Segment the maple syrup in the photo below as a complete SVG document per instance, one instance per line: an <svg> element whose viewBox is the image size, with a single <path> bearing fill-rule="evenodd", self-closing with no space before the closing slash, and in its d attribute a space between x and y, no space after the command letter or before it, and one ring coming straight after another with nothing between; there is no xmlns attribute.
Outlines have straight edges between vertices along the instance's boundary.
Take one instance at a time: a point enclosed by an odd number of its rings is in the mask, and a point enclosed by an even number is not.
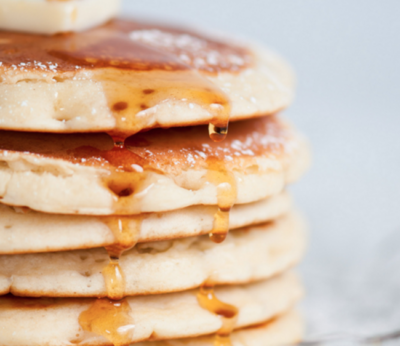
<svg viewBox="0 0 400 346"><path fill-rule="evenodd" d="M228 122L227 120L225 126L219 127L212 123L209 124L209 134L211 139L215 142L220 142L226 139L226 137L228 133L228 129L227 124L228 126Z"/></svg>
<svg viewBox="0 0 400 346"><path fill-rule="evenodd" d="M227 169L224 162L213 157L210 157L207 162L208 166L207 181L217 186L217 198L218 210L214 217L214 224L212 232L210 234L210 239L216 243L220 243L224 241L229 231L229 219L230 211L236 201L237 195L237 189L235 176L230 172Z"/></svg>
<svg viewBox="0 0 400 346"><path fill-rule="evenodd" d="M146 177L147 172L144 172L144 167L151 171L148 167L147 161L132 152L125 144L125 138L113 136L114 145L113 149L99 154L107 161L112 164L113 168L109 176L103 178L104 184L114 195L114 208L116 214L129 214L129 197L133 197L135 193L140 187L142 182ZM121 237L121 234L128 235L136 239L135 242L137 242L136 235L130 234L129 231L121 231L121 227L129 229L127 222L130 222L125 218L118 218L113 222L119 226L117 227L110 225L115 236ZM139 232L141 226L136 226L136 232ZM134 244L128 248L133 248ZM141 222L138 217L138 222Z"/></svg>
<svg viewBox="0 0 400 346"><path fill-rule="evenodd" d="M124 275L119 263L120 258L124 252L133 248L137 243L140 237L140 232L142 219L139 215L135 218L131 218L120 216L111 216L103 218L103 222L107 225L114 235L115 240L112 245L106 247L110 260L107 266L103 269L102 273L105 281L107 296L111 299L116 300L120 300L124 298L126 285ZM132 172L125 172L121 173L113 173L113 178L109 178L107 183L110 189L116 193L120 197L126 197L133 194L135 187L132 187L132 183L136 182L138 175L136 174L132 177ZM115 153L117 157L131 156L130 152L125 148L124 139L120 137L113 137L114 147L111 152ZM118 180L114 180L118 174L121 180L121 174L124 175L123 185L118 186ZM131 187L127 187L128 180ZM118 165L119 169L124 168ZM129 177L125 176L129 173Z"/></svg>
<svg viewBox="0 0 400 346"><path fill-rule="evenodd" d="M214 218L214 223L212 232L209 233L210 238L213 242L218 244L223 242L226 238L228 234L229 230L229 226L230 212L228 211L222 211L219 207L217 213L215 213Z"/></svg>
<svg viewBox="0 0 400 346"><path fill-rule="evenodd" d="M137 243L140 237L140 232L142 217L138 216L134 218L113 216L103 218L103 222L108 226L113 233L115 239L114 243L106 248L110 258L110 261L106 267L102 271L105 282L107 294L108 298L115 300L121 300L125 295L125 288L126 286L124 274L120 266L119 261L123 253L133 248Z"/></svg>
<svg viewBox="0 0 400 346"><path fill-rule="evenodd" d="M197 299L201 307L207 310L212 313L217 315L221 318L222 326L215 336L214 341L214 346L232 346L230 336L233 331L236 324L237 319L239 311L235 306L225 303L221 301L215 296L214 289L214 285L204 284L200 289L197 295Z"/></svg>
<svg viewBox="0 0 400 346"><path fill-rule="evenodd" d="M117 302L106 299L96 299L89 309L81 313L79 317L79 323L83 330L97 334L102 336L116 346L126 346L130 344L135 327L135 323L130 315L131 309L126 299Z"/></svg>
<svg viewBox="0 0 400 346"><path fill-rule="evenodd" d="M211 122L220 128L227 129L231 110L230 101L223 91L218 88L207 79L191 69L174 71L141 71L122 70L113 68L108 68L95 71L93 79L101 83L107 98L108 104L116 121L115 129L109 133L127 137L132 134L138 132L143 128L141 121L146 121L146 117L141 113L147 110L171 101L188 105L199 105L213 116ZM210 137L218 141L225 139L227 131L210 130ZM149 93L149 89L154 91ZM210 129L214 128L213 124Z"/></svg>
<svg viewBox="0 0 400 346"><path fill-rule="evenodd" d="M134 323L129 314L131 310L129 305L124 297L126 285L124 274L119 263L120 258L124 252L133 248L137 243L140 237L140 233L142 218L141 216L131 217L115 216L103 217L103 222L108 226L114 235L115 241L112 245L106 247L110 260L107 266L102 271L105 282L108 299L97 299L89 309L80 315L79 322L83 329L104 336L116 346L122 346L129 345L131 340L134 327Z"/></svg>
<svg viewBox="0 0 400 346"><path fill-rule="evenodd" d="M125 217L123 216L114 216L102 217L102 221L107 225L114 235L115 241L114 243L106 248L108 252L112 258L119 258L122 254L122 253L131 249L136 245L140 237L140 233L141 223L143 218L140 214L136 216Z"/></svg>
<svg viewBox="0 0 400 346"><path fill-rule="evenodd" d="M107 293L108 298L116 301L120 300L124 298L125 290L125 280L123 272L119 264L119 258L114 258L110 257L110 261L108 265L102 270L102 272L105 282Z"/></svg>
<svg viewBox="0 0 400 346"><path fill-rule="evenodd" d="M216 335L214 338L214 346L232 346L231 338L229 334L229 336L221 335Z"/></svg>
<svg viewBox="0 0 400 346"><path fill-rule="evenodd" d="M139 215L135 218L131 218L120 216L112 216L103 218L103 222L109 227L113 234L115 239L114 243L106 248L110 258L110 261L106 267L102 271L105 282L108 298L115 300L120 300L124 297L126 284L124 275L119 263L120 258L124 252L133 248L137 243L140 237L141 223L142 219ZM114 149L119 150L124 150L124 144L120 139L114 138ZM119 192L119 196L123 196L123 191L127 190L126 186L125 189Z"/></svg>

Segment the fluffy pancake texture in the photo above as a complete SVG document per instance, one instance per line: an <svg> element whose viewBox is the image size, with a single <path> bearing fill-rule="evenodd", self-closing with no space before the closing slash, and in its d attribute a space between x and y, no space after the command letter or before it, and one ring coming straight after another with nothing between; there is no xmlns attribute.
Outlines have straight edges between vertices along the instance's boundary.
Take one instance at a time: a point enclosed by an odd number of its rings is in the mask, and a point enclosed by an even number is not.
<svg viewBox="0 0 400 346"><path fill-rule="evenodd" d="M214 227L214 221L217 208L210 206L195 206L170 212L142 214L138 216L114 217L105 217L52 214L41 213L23 208L0 205L0 254L17 254L62 251L112 246L118 242L120 228L115 229L114 225L122 221L128 224L128 228L138 232L138 243L173 239L200 235L210 233ZM292 204L291 198L287 192L254 203L237 205L231 209L228 228L233 229L266 222L282 216L290 211Z"/></svg>
<svg viewBox="0 0 400 346"><path fill-rule="evenodd" d="M0 133L0 194L1 202L8 205L25 206L38 211L69 214L128 215L150 212L158 212L179 209L194 205L217 205L224 209L236 204L251 203L280 193L286 184L295 181L307 169L309 162L309 151L307 142L290 125L275 117L266 117L231 124L230 135L224 142L216 143L209 139L205 128L201 126L177 129L155 130L127 138L124 148L114 147L111 138L104 134L59 135L22 133L5 131Z"/></svg>
<svg viewBox="0 0 400 346"><path fill-rule="evenodd" d="M25 299L6 296L0 299L0 343L5 346L57 346L72 343L79 345L111 345L112 341L103 336L84 330L79 323L86 325L84 312L96 308L95 304L107 304L108 301L84 299ZM126 320L129 324L131 333L126 333L125 338L131 342L136 342L148 340L173 339L191 337L216 333L222 326L222 321L219 316L204 309L198 303L195 290L171 294L128 298L122 302L116 303L109 307L112 313L119 309L123 309ZM215 294L221 301L236 306L239 311L235 329L246 327L263 323L291 308L302 295L302 288L294 275L287 274L264 282L242 286L219 287L215 289ZM96 316L98 325L101 325L102 319L108 320L108 310L104 309ZM108 328L116 327L111 324Z"/></svg>
<svg viewBox="0 0 400 346"><path fill-rule="evenodd" d="M291 214L268 224L254 226L230 232L226 240L221 244L212 243L208 236L185 238L178 240L140 244L130 251L123 254L119 262L124 278L124 296L155 294L185 290L201 286L205 282L219 285L245 283L269 278L291 267L299 261L304 251L305 243L305 228L300 216ZM103 248L78 251L24 255L0 256L0 294L6 294L10 292L15 295L31 297L107 297L106 285L102 272L109 262L109 256Z"/></svg>
<svg viewBox="0 0 400 346"><path fill-rule="evenodd" d="M232 346L261 346L294 345L301 341L304 333L304 323L299 314L294 311L291 311L267 323L256 327L242 329L232 332L231 339ZM151 342L146 342L135 344L138 346L211 346L215 345L215 336L203 336L203 337L174 340L166 340Z"/></svg>
<svg viewBox="0 0 400 346"><path fill-rule="evenodd" d="M0 69L0 128L9 130L55 132L95 132L104 131L114 133L133 134L145 129L213 123L225 127L229 119L236 120L271 114L287 107L292 100L293 88L293 78L290 68L278 56L259 47L250 47L225 38L217 39L207 35L180 28L123 20L114 20L105 25L83 33L52 36L31 35L8 32L1 32Z"/></svg>

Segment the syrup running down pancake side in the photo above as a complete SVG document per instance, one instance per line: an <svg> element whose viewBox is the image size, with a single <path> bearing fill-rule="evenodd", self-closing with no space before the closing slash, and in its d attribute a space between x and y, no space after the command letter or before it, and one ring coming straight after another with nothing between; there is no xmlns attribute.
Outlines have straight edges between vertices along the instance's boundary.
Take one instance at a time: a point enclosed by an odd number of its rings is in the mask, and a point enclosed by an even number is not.
<svg viewBox="0 0 400 346"><path fill-rule="evenodd" d="M7 32L0 32L0 71L4 83L12 83L17 78L18 82L34 79L44 79L51 83L61 83L68 80L79 81L89 80L100 83L107 99L108 108L114 117L115 123L110 132L121 137L126 137L139 131L145 126L139 123L147 116L144 112L169 102L188 105L190 110L197 106L211 114L209 129L211 138L218 142L226 137L231 109L230 100L224 92L210 81L204 74L215 75L222 72L237 73L246 68L253 60L252 54L245 48L229 43L223 43L190 31L166 26L153 25L124 20L113 20L107 24L83 33L51 36L31 35ZM68 122L74 115L62 113L65 107L61 105L64 101L60 99L58 109L60 121ZM175 125L179 126L205 122L180 119ZM101 110L94 108L90 110L94 117ZM150 127L157 127L156 123Z"/></svg>
<svg viewBox="0 0 400 346"><path fill-rule="evenodd" d="M238 308L232 305L224 303L217 298L214 292L214 285L206 283L200 288L198 295L197 293L197 298L200 305L203 308L214 314L218 315L221 319L222 325L221 329L216 333L214 341L214 346L232 346L230 337L235 327L239 311Z"/></svg>
<svg viewBox="0 0 400 346"><path fill-rule="evenodd" d="M135 324L133 318L130 316L131 308L128 302L124 299L117 302L111 301L107 299L96 299L89 309L81 313L79 317L79 323L83 330L102 336L111 342L115 346L126 346L130 344L132 339L132 334L135 328Z"/></svg>
<svg viewBox="0 0 400 346"><path fill-rule="evenodd" d="M107 266L102 271L105 282L108 298L115 300L120 300L124 298L126 285L125 282L125 276L120 266L120 258L123 253L133 248L137 243L140 237L140 228L142 220L142 216L138 216L134 219L123 217L109 217L104 220L113 233L116 240L115 243L110 246L106 247L110 260Z"/></svg>

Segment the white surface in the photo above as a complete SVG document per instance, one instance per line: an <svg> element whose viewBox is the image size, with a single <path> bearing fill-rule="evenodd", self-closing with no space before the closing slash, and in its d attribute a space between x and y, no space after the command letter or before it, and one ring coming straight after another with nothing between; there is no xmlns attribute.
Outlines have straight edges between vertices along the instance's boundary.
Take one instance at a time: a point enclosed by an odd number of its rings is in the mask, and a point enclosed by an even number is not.
<svg viewBox="0 0 400 346"><path fill-rule="evenodd" d="M394 329L400 322L400 210L400 47L399 43L400 23L400 1L298 0L206 0L198 1L176 0L149 0L143 1L125 0L125 9L138 17L154 17L166 20L188 23L240 34L256 39L273 47L292 62L298 72L299 84L297 102L286 114L312 139L314 150L314 167L307 177L294 188L299 206L307 213L312 229L312 240L304 270L309 293L307 305L313 335L336 330L365 334Z"/></svg>
<svg viewBox="0 0 400 346"><path fill-rule="evenodd" d="M21 31L31 33L48 34L52 34L73 31L82 31L103 23L112 18L118 13L121 1L119 0L26 0L0 0L0 28L8 30Z"/></svg>

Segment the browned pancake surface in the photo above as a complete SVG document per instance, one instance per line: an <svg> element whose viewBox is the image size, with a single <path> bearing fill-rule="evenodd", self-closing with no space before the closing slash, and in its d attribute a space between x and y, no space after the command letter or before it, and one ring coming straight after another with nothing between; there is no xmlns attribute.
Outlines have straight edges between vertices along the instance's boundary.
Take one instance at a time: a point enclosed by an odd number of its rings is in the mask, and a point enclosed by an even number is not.
<svg viewBox="0 0 400 346"><path fill-rule="evenodd" d="M62 135L0 131L0 150L29 153L40 157L60 159L83 165L101 166L116 169L120 171L134 171L138 168L132 165L165 171L186 170L192 168L205 167L216 162L224 162L228 164L244 158L250 159L258 157L278 156L287 153L290 149L294 135L292 131L286 124L275 116L238 122L231 124L229 137L224 141L216 144L209 138L206 126L164 129L156 129L129 137L125 142L125 146L115 146L112 138L106 134L66 134Z"/></svg>
<svg viewBox="0 0 400 346"><path fill-rule="evenodd" d="M9 32L0 32L0 58L2 70L37 70L43 72L64 72L75 71L80 68L91 69L109 67L141 71L160 70L170 71L194 68L208 72L231 71L237 71L245 67L251 60L251 54L245 48L212 39L189 30L163 25L117 19L97 28L81 33L72 33L53 36L37 35Z"/></svg>

